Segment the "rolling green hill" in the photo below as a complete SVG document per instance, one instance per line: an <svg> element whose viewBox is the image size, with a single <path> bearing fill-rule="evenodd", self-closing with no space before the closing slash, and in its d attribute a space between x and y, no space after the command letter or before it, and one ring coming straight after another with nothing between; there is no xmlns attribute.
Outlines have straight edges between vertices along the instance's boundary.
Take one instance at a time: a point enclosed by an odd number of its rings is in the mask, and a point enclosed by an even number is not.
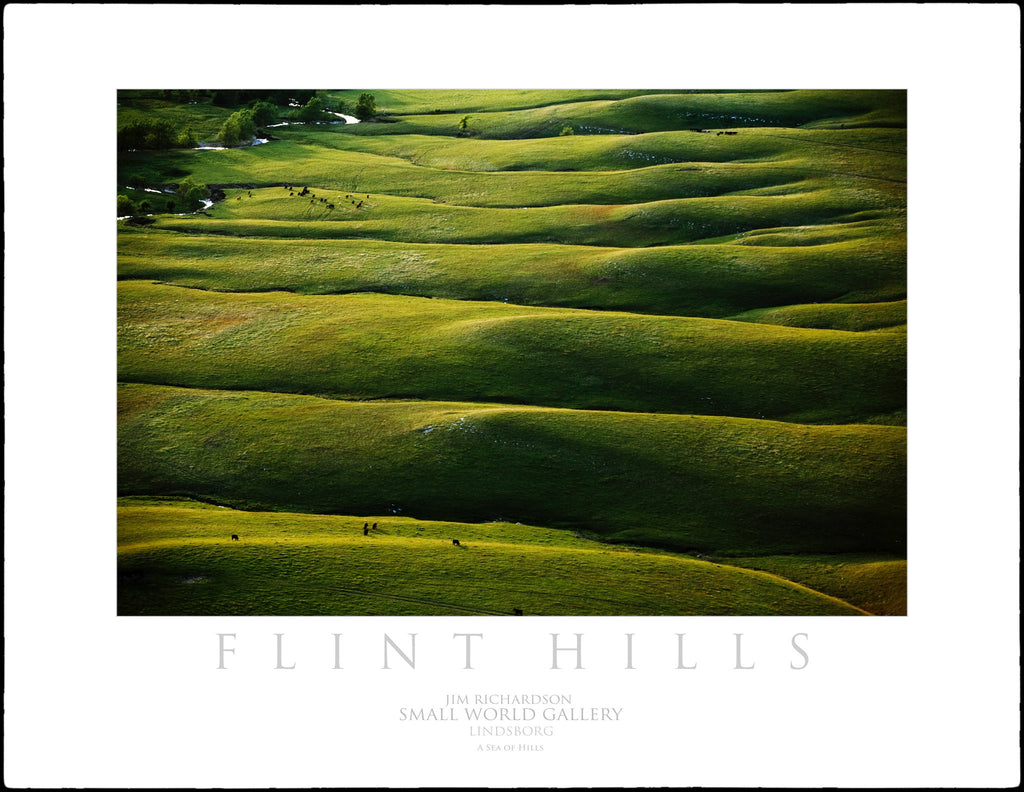
<svg viewBox="0 0 1024 792"><path fill-rule="evenodd" d="M610 412L416 400L357 402L245 390L228 392L125 384L119 388L119 487L124 493L189 496L247 508L338 514L399 513L432 520L515 521L590 532L615 541L724 554L878 551L899 552L904 549L905 428L861 425L815 426L725 417Z"/></svg>
<svg viewBox="0 0 1024 792"><path fill-rule="evenodd" d="M409 101L409 92L398 99L392 124L386 124L383 134L453 134L457 128L450 116L473 111L478 134L490 138L531 138L557 136L568 124L576 134L632 134L694 128L747 128L819 126L836 127L904 127L906 122L906 100L904 91L847 91L667 92L651 91L619 98L597 99L586 93L555 92L522 97L506 92L480 91L475 100L462 91L449 105L442 96L426 94L421 101ZM366 127L351 130L356 134L381 134ZM387 113L387 93L382 93L381 109ZM327 96L349 97L353 94L327 92Z"/></svg>
<svg viewBox="0 0 1024 792"><path fill-rule="evenodd" d="M283 122L261 132L270 142L225 149L132 150L118 154L118 192L157 211L117 222L119 614L504 614L521 607L530 615L906 613L906 94L898 91L424 91L374 90L379 116L362 123L295 123L295 108L279 107ZM208 142L236 107L222 105L227 92L129 92L119 95L118 120L189 126ZM212 205L184 214L174 191L184 178L209 187ZM324 105L350 113L361 91L322 91ZM379 522L379 532L364 537L362 522Z"/></svg>
<svg viewBox="0 0 1024 792"><path fill-rule="evenodd" d="M906 251L873 238L874 224L852 223L841 226L813 227L738 237L716 243L639 248L608 248L543 244L461 245L325 239L279 239L165 232L124 227L119 234L118 277L159 281L208 290L248 292L287 291L310 294L369 292L440 298L628 311L632 313L722 318L752 310L813 303L868 303L906 298Z"/></svg>
<svg viewBox="0 0 1024 792"><path fill-rule="evenodd" d="M590 409L709 414L822 422L860 422L904 408L907 365L899 339L886 335L824 330L811 331L720 320L636 315L367 294L303 296L284 294L221 294L125 280L119 287L119 377L122 381L247 390L309 393L352 399L405 398L490 401Z"/></svg>
<svg viewBox="0 0 1024 792"><path fill-rule="evenodd" d="M119 501L119 611L143 615L511 615L516 607L528 615L557 615L569 612L590 615L705 615L770 614L858 615L861 609L778 576L695 559L600 546L561 531L504 523L466 524L412 520L405 518L353 518L300 514L242 513L185 501L133 499ZM361 527L366 520L379 525L364 537Z"/></svg>

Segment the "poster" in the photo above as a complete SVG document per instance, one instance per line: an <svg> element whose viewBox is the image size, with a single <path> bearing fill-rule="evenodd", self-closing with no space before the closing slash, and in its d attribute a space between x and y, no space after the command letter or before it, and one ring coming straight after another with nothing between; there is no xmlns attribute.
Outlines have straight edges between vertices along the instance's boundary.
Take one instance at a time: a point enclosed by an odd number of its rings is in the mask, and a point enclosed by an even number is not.
<svg viewBox="0 0 1024 792"><path fill-rule="evenodd" d="M510 7L16 6L5 6L5 470L5 781L10 787L609 786L1012 786L1019 781L1017 402L1019 150L1019 10L1010 6L738 6ZM910 401L910 613L900 618L704 617L506 618L492 617L171 617L123 619L115 616L115 238L107 200L114 164L114 93L120 88L221 82L351 84L353 71L359 83L416 87L728 86L907 89L909 98ZM470 720L471 708L507 710Z"/></svg>

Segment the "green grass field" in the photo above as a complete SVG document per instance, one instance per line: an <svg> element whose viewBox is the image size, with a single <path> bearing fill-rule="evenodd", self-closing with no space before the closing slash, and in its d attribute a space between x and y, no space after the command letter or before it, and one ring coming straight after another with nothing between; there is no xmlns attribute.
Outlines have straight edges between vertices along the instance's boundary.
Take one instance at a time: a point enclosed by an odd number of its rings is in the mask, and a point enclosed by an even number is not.
<svg viewBox="0 0 1024 792"><path fill-rule="evenodd" d="M907 362L891 335L827 330L804 330L747 322L530 307L503 303L442 300L371 294L300 296L279 293L226 294L125 280L119 287L119 379L193 387L305 393L352 399L412 398L481 401L592 409L708 414L804 421L864 422L903 408Z"/></svg>
<svg viewBox="0 0 1024 792"><path fill-rule="evenodd" d="M380 116L359 124L296 124L272 127L269 143L223 150L129 151L118 156L118 192L156 207L145 222L118 220L118 613L123 614L391 614L664 615L906 614L906 95L887 91L381 91L374 91ZM215 107L201 91L186 105L169 93L134 91L119 96L118 123L162 119L210 141L235 107ZM172 192L185 176L218 192L213 206L181 214ZM323 91L324 104L350 112L361 92Z"/></svg>
<svg viewBox="0 0 1024 792"><path fill-rule="evenodd" d="M528 615L706 615L773 614L856 615L864 610L774 574L669 554L599 545L563 531L506 523L467 524L388 517L353 518L287 513L242 513L194 502L130 498L119 501L119 611L150 615L229 613L241 615L511 615L516 607ZM368 520L378 526L364 536L362 526Z"/></svg>

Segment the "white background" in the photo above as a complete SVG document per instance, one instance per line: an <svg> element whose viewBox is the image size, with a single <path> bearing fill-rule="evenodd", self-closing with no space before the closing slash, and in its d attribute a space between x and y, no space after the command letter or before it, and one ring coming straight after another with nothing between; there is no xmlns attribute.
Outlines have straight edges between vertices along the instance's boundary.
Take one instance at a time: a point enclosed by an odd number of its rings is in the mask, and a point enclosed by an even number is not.
<svg viewBox="0 0 1024 792"><path fill-rule="evenodd" d="M11 787L182 786L1013 786L1019 781L1018 464L1019 9L1009 5L585 6L4 6L5 297L5 783ZM909 90L910 390L910 615L905 618L640 618L631 619L351 618L115 618L115 91L119 88L287 87L332 88L892 88ZM622 707L621 723L561 725L539 754L482 755L462 724L401 724L398 708L441 706L448 693L567 693L575 706ZM551 633L584 633L584 669L551 670ZM381 669L385 631L403 648L416 632L416 670L391 653L391 670ZM217 670L217 633L234 633L226 670ZM483 633L467 672L460 632ZM675 633L686 633L686 662L698 668L678 671ZM806 633L807 669L789 643L794 633ZM625 633L634 633L634 670L625 670ZM743 663L754 669L735 670L735 633L743 633ZM283 661L294 670L276 669L276 633L284 634ZM334 670L334 633L342 633L342 670Z"/></svg>

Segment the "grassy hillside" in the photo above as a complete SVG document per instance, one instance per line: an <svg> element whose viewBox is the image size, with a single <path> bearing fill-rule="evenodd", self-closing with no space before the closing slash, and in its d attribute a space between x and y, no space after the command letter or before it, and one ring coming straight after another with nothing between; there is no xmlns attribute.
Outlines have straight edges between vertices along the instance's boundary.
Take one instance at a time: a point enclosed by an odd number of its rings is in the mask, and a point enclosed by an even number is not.
<svg viewBox="0 0 1024 792"><path fill-rule="evenodd" d="M396 512L432 520L513 521L591 532L615 541L730 554L797 552L903 551L904 545L905 473L905 428L867 425L813 426L734 418L576 410L428 401L355 402L274 393L209 391L123 384L119 390L119 489L122 493L187 495L248 508L347 514Z"/></svg>
<svg viewBox="0 0 1024 792"><path fill-rule="evenodd" d="M773 614L781 612L806 615L856 615L863 610L780 577L691 558L597 546L566 532L509 523L467 524L414 520L398 517L355 517L237 512L185 501L125 499L119 502L119 611L142 615L512 615L516 607L528 615L700 615ZM363 522L378 524L364 537Z"/></svg>
<svg viewBox="0 0 1024 792"><path fill-rule="evenodd" d="M850 554L808 556L766 556L750 558L730 558L727 563L739 567L766 571L792 581L798 582L820 592L836 597L876 615L907 615L907 562L905 558L883 557L876 555Z"/></svg>
<svg viewBox="0 0 1024 792"><path fill-rule="evenodd" d="M500 109L506 98L491 92L482 92L476 105L473 128L478 135L490 138L525 138L558 136L567 125L577 134L630 134L696 128L797 127L802 126L905 127L906 111L905 93L897 91L764 91L760 92L708 92L674 93L647 92L643 95L597 101L583 94L575 101L535 98L541 105L511 110ZM457 128L449 116L453 112L415 114L416 104L404 103L398 107L412 112L396 114L396 123L383 125L383 131L361 126L353 130L353 134L454 134ZM472 109L463 101L457 113Z"/></svg>
<svg viewBox="0 0 1024 792"><path fill-rule="evenodd" d="M287 122L260 131L270 142L218 150L121 151L117 192L149 203L149 216L117 223L119 613L400 613L663 614L906 613L906 94L898 91L424 91L374 90L379 115L360 124ZM213 105L214 92L121 92L118 118L188 127L207 141L238 106ZM184 214L175 189L186 178L209 187L213 205ZM350 114L362 90L319 92L326 107ZM383 526L364 538L363 521Z"/></svg>
<svg viewBox="0 0 1024 792"><path fill-rule="evenodd" d="M154 226L184 233L226 234L290 238L375 239L405 242L495 244L500 238L514 244L537 243L633 247L680 244L763 229L800 225L825 225L864 220L879 221L884 216L874 211L884 205L874 191L813 189L780 197L752 195L712 198L677 199L625 205L593 205L583 204L511 208L486 208L466 206L442 206L425 199L334 192L320 193L326 203L276 191L257 208L258 214L246 212L255 202L225 202L200 217L167 217Z"/></svg>
<svg viewBox="0 0 1024 792"><path fill-rule="evenodd" d="M855 332L880 329L905 330L907 319L907 303L902 301L860 304L830 304L798 305L780 308L752 310L732 317L733 320L781 325L795 327L846 330Z"/></svg>
<svg viewBox="0 0 1024 792"><path fill-rule="evenodd" d="M906 130L866 131L747 129L730 136L686 130L626 135L583 135L501 140L411 134L393 137L338 135L338 131L318 126L289 128L286 133L289 141L404 160L410 164L453 171L581 171L618 171L678 163L700 163L708 176L725 178L744 164L760 164L765 174L774 171L778 177L787 172L810 173L842 170L860 177L887 181L902 180L901 155L906 143ZM732 171L721 166L731 163L736 164Z"/></svg>
<svg viewBox="0 0 1024 792"><path fill-rule="evenodd" d="M206 388L309 393L352 399L403 398L491 401L591 409L710 414L822 422L854 422L893 412L905 405L906 362L900 342L887 335L826 331L801 332L787 328L717 320L569 310L367 294L302 296L275 293L231 295L130 281L119 286L119 379L128 382L148 382Z"/></svg>
<svg viewBox="0 0 1024 792"><path fill-rule="evenodd" d="M727 317L747 311L813 303L868 303L906 298L906 250L875 239L871 223L852 223L841 226L811 227L761 234L742 235L715 243L638 248L526 244L477 245L404 243L374 240L286 239L164 232L123 227L118 236L118 272L119 278L156 280L199 289L246 292L287 291L309 294L371 292L440 298L628 311L645 314Z"/></svg>
<svg viewBox="0 0 1024 792"><path fill-rule="evenodd" d="M905 204L905 161L896 153L827 143L838 133L814 133L819 140L767 132L739 132L734 136L682 132L645 146L646 136L617 136L617 146L609 152L605 137L572 136L579 149L574 151L564 138L556 139L563 156L542 160L535 152L500 171L491 163L506 145L506 141L479 141L474 148L494 147L493 156L478 169L467 168L472 162L460 161L460 168L422 164L404 147L387 156L378 137L377 153L365 153L363 139L338 130L315 132L279 132L283 139L267 145L231 149L125 154L119 167L118 184L128 184L133 176L156 186L177 182L186 171L205 183L259 188L292 185L343 195L347 193L416 197L467 207L556 207L563 204L625 204L684 198L709 197L774 187L776 196L842 187L857 203L845 208L821 194L818 199L849 214L865 207L898 210ZM658 150L676 148L674 159ZM527 168L536 164L548 165L549 169Z"/></svg>

